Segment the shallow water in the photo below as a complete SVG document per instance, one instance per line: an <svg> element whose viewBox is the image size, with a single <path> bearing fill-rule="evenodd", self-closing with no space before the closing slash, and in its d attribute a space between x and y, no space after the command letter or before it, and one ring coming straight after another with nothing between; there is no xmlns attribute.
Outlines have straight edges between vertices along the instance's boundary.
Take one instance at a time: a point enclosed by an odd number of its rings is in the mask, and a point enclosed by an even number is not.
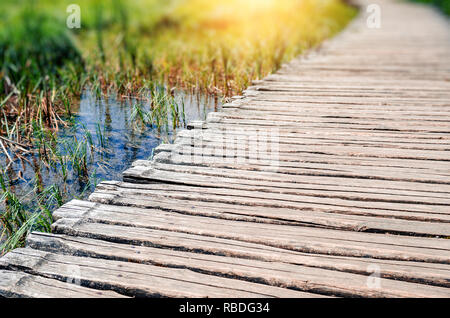
<svg viewBox="0 0 450 318"><path fill-rule="evenodd" d="M6 171L9 180L12 180L12 189L21 200L26 203L28 199L32 200L31 194L35 185L36 176L41 180L44 188L54 184L64 191L64 197L65 201L75 198L86 198L93 190L96 184L103 180L122 180L122 172L131 166L132 162L139 159L149 159L152 155L153 149L162 143L169 143L173 142L177 130L184 128L184 121L180 127L173 129L170 124L159 132L157 128L147 125L143 125L132 119L133 105L137 100L118 100L113 94L106 99L97 99L91 91L86 90L77 104L73 106L73 124L66 128L61 128L57 134L57 140L58 148L62 154L67 154L63 145L67 142L74 148L90 134L94 145L97 150L88 150L91 154L88 169L90 183L85 179L81 178L74 172L72 163L68 160L67 166L68 170L66 183L63 181L61 164L57 161L53 167L46 167L36 154L26 157L30 162L16 160ZM197 94L193 95L180 91L176 91L173 96L179 104L184 103L185 122L204 119L209 112L219 110L221 106L220 98ZM98 132L99 126L107 145L99 151L100 138ZM2 165L6 167L6 157L0 155ZM150 108L149 102L142 103L144 108Z"/></svg>
<svg viewBox="0 0 450 318"><path fill-rule="evenodd" d="M77 112L76 121L81 124L84 124L89 131L95 136L97 123L101 123L102 130L104 130L108 146L110 153L106 155L107 158L103 166L109 165L108 173L106 175L99 164L97 176L100 178L105 179L121 180L121 176L123 171L131 166L132 162L139 159L148 159L152 154L153 149L162 143L172 143L175 137L176 131L184 128L183 125L174 130L169 124L168 131L163 130L159 133L157 128L148 127L140 128L133 127L136 123L130 120L132 109L132 101L124 102L118 101L115 97L111 97L108 101L104 100L100 101L96 100L93 96L86 92L81 100L79 108ZM207 114L212 111L216 111L220 108L221 104L219 100L205 95L191 95L180 91L175 94L175 98L179 103L184 102L186 122L196 120L205 119ZM147 103L146 106L150 107Z"/></svg>

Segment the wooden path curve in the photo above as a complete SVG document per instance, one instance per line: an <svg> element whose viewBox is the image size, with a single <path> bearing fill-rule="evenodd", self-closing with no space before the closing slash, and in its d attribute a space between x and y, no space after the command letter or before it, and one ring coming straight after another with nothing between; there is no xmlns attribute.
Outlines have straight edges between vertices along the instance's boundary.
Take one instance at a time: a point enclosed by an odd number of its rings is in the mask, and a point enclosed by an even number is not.
<svg viewBox="0 0 450 318"><path fill-rule="evenodd" d="M33 233L28 237L26 248L15 249L0 259L0 295L11 297L148 297L152 296L193 297L450 297L450 22L431 7L381 0L381 29L369 29L366 24L366 6L370 1L358 0L362 12L343 32L318 50L298 58L252 86L217 113L210 114L205 122L192 122L187 130L180 132L175 143L157 147L153 161L138 160L124 175L124 181L102 182L87 201L73 200L54 212L53 234Z"/></svg>

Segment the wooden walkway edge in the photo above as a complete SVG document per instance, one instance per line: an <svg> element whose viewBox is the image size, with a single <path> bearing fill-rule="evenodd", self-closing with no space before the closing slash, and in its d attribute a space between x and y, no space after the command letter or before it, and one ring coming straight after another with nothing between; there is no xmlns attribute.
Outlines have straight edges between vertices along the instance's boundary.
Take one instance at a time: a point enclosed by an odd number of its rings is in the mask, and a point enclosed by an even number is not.
<svg viewBox="0 0 450 318"><path fill-rule="evenodd" d="M370 29L367 25L366 0L355 0L361 8L359 16L340 34L319 49L299 57L237 96L218 113L211 113L205 122L194 122L177 135L175 144L158 146L153 161L138 160L123 175L123 181L102 181L87 201L74 200L54 211L53 234L33 232L28 238L26 247L14 250L0 258L0 297L305 297L450 297L450 21L430 7L391 0L378 0L381 10L381 28Z"/></svg>

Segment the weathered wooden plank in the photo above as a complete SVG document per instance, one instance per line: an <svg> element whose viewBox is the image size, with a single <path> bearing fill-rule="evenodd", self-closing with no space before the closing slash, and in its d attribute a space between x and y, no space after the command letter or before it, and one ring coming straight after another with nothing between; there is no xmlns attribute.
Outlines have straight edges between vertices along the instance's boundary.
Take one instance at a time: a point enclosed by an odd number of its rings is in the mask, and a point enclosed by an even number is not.
<svg viewBox="0 0 450 318"><path fill-rule="evenodd" d="M448 265L397 261L368 258L337 257L335 256L295 252L258 244L219 238L159 230L150 231L140 228L132 228L114 225L102 224L95 226L89 223L73 225L77 222L67 219L63 219L58 224L58 232L76 236L103 240L107 240L107 246L112 247L112 242L130 245L131 250L140 255L142 247L153 247L195 252L200 254L204 253L249 259L280 262L354 273L358 273L367 276L373 274L374 265L379 270L381 277L445 286L448 281ZM95 246L97 253L101 250Z"/></svg>
<svg viewBox="0 0 450 318"><path fill-rule="evenodd" d="M316 144L321 152L304 152L303 146L293 144L290 149L288 144L277 144L277 138L261 139L253 136L241 136L244 138L218 136L214 142L209 137L205 138L201 135L193 137L177 137L177 143L166 149L155 149L155 155L165 151L172 155L196 156L200 158L205 157L204 161L213 156L219 159L212 158L210 162L234 162L251 163L255 165L263 165L268 163L275 164L280 167L305 167L326 170L345 170L353 172L363 171L366 175L368 170L375 170L376 174L382 175L386 171L395 174L417 175L425 180L430 179L422 175L447 176L450 162L444 161L422 160L387 158L379 158L375 157L338 155L328 152L327 146L330 144L326 142ZM342 143L341 147L345 147L347 142Z"/></svg>
<svg viewBox="0 0 450 318"><path fill-rule="evenodd" d="M252 116L257 114L262 115L269 114L278 116L311 117L318 119L333 118L364 119L386 120L392 117L398 120L406 120L410 119L428 121L437 121L446 122L447 120L441 116L448 116L450 113L443 108L429 109L420 110L414 109L409 110L392 107L388 109L374 109L374 107L344 107L341 105L322 107L318 107L312 104L295 105L283 104L274 105L274 103L265 104L261 104L253 102L248 102L241 104L225 104L221 112L227 114L231 112L236 112L240 115L247 115Z"/></svg>
<svg viewBox="0 0 450 318"><path fill-rule="evenodd" d="M443 155L448 152L446 146L429 147L427 146L408 147L383 145L345 142L329 142L325 141L319 142L303 141L302 145L293 143L290 148L289 145L284 143L278 143L277 139L276 132L271 132L268 137L264 137L258 138L258 134L265 134L265 132L258 131L254 131L254 135L241 137L224 135L224 136L213 139L199 135L194 137L178 138L178 142L174 146L174 151L178 149L190 154L188 145L195 146L197 151L205 147L203 151L205 156L217 149L223 150L219 155L226 156L233 156L252 153L257 154L256 158L263 155L270 156L276 150L277 159L281 162L305 162L300 156L305 153L312 154L382 158L387 157L423 160L427 160L442 161L437 163L437 169L440 166L450 166L450 162ZM335 150L345 148L346 152ZM267 146L267 149L260 149ZM428 152L430 157L426 157ZM382 164L381 159L379 164Z"/></svg>
<svg viewBox="0 0 450 318"><path fill-rule="evenodd" d="M28 274L20 271L0 270L0 296L11 298L30 298L34 297L43 298L120 298L125 296L112 291L97 290L80 286L72 282L63 282L56 280Z"/></svg>
<svg viewBox="0 0 450 318"><path fill-rule="evenodd" d="M407 128L410 126L433 126L448 127L450 122L446 118L450 113L442 111L434 113L430 112L425 114L420 112L413 113L400 111L396 112L392 111L368 111L353 109L351 111L343 109L334 111L327 109L316 108L305 109L304 107L290 108L271 108L255 107L251 108L245 107L235 107L233 108L226 108L220 113L223 118L247 118L255 120L267 120L297 123L323 123L325 127L329 123L338 123L347 124L351 121L353 123L363 124L376 123L381 125L402 124Z"/></svg>
<svg viewBox="0 0 450 318"><path fill-rule="evenodd" d="M172 185L159 185L137 186L130 184L112 182L108 183L104 182L97 188L100 190L109 190L113 191L117 190L117 194L133 192L137 194L144 194L146 188L151 190L156 194L167 195L172 197L189 198L204 194L223 202L230 201L244 205L252 205L248 199L253 199L257 200L254 205L273 207L283 207L295 209L302 209L304 203L305 204L317 202L317 200L309 196L295 195L279 193L240 190L238 191L223 189L216 187L188 187ZM421 204L417 202L385 201L378 201L374 200L369 202L362 200L354 200L350 198L343 198L328 196L322 196L319 203L336 207L353 207L368 208L368 205L375 210L376 208L395 211L433 213L437 213L448 214L448 205L437 202L431 205ZM175 190L169 193L168 189Z"/></svg>
<svg viewBox="0 0 450 318"><path fill-rule="evenodd" d="M411 116L416 117L420 115L427 117L433 117L439 114L448 114L449 107L438 105L429 104L428 106L424 105L405 105L402 103L391 104L379 103L370 104L348 103L343 103L338 99L328 102L322 102L319 100L315 103L311 101L304 101L300 99L296 100L265 100L258 97L257 91L254 96L247 96L241 99L235 99L222 105L221 112L227 113L233 109L244 112L252 112L256 115L259 110L264 114L264 111L273 111L274 114L282 114L286 112L290 112L295 113L296 110L300 112L310 112L317 109L317 114L310 113L311 116L317 116L328 112L332 114L341 110L350 114L366 117L375 115L381 118L386 118L386 114ZM396 88L393 88L394 93Z"/></svg>
<svg viewBox="0 0 450 318"><path fill-rule="evenodd" d="M391 173L385 173L381 170L375 174L368 167L365 171L359 172L358 169L352 170L350 166L345 170L339 171L335 171L332 169L311 169L307 167L302 168L302 161L295 162L295 155L292 155L294 161L280 160L275 153L271 153L261 156L257 153L247 153L244 151L238 151L230 154L224 155L225 152L215 147L205 147L196 149L190 146L185 147L178 145L173 152L160 153L153 158L154 162L169 164L180 164L194 166L212 167L217 169L221 168L251 171L245 174L251 174L256 171L267 172L275 172L278 174L288 175L292 178L302 179L306 176L311 176L335 178L345 178L347 182L351 184L355 180L359 179L372 180L395 181L410 183L408 188L419 189L423 187L419 183L430 184L439 184L448 192L448 188L450 183L445 175L436 174L420 174L420 175L398 172L394 175Z"/></svg>
<svg viewBox="0 0 450 318"><path fill-rule="evenodd" d="M64 255L26 248L20 248L12 251L0 259L0 267L9 270L21 270L31 274L37 274L45 277L62 280L77 279L82 285L97 289L113 290L125 295L143 297L158 297L162 296L175 297L265 297L310 297L312 294L277 287L202 274L190 270L179 268L167 268L148 264L144 264Z"/></svg>
<svg viewBox="0 0 450 318"><path fill-rule="evenodd" d="M378 80L372 79L368 79L363 82L358 81L358 79L353 77L336 77L331 80L315 76L311 74L297 75L299 74L281 74L275 73L270 75L269 75L261 81L257 82L256 85L266 84L277 85L287 85L300 88L321 90L334 89L361 90L390 90L394 92L401 90L424 91L434 91L443 92L448 91L450 85L444 81L434 80L412 80L400 82L387 78ZM349 58L354 59L354 56L349 56Z"/></svg>
<svg viewBox="0 0 450 318"><path fill-rule="evenodd" d="M200 187L225 188L236 190L241 190L288 194L314 197L319 205L321 198L337 198L349 200L365 201L369 203L374 201L383 202L409 203L420 204L449 204L448 200L444 197L433 197L404 195L400 195L384 193L374 193L366 191L353 189L345 189L341 187L334 186L294 185L291 187L282 183L273 182L267 183L263 181L249 180L234 178L224 178L219 176L209 177L211 176L190 173L170 172L157 170L152 168L135 166L124 172L124 181L129 182L135 182L140 184L147 183L166 183ZM372 212L368 205L366 213L354 211L354 215L362 215L403 219L407 219L420 221L443 222L447 223L450 222L450 213L446 214L419 213L411 212L407 213L397 211L376 209ZM328 212L345 214L345 212L341 212L336 208L330 208ZM277 207L275 215L281 217L282 210ZM297 216L298 212L291 211ZM311 209L310 211L318 210L320 209ZM238 209L242 209L241 205Z"/></svg>
<svg viewBox="0 0 450 318"><path fill-rule="evenodd" d="M182 136L195 134L199 136L219 135L231 137L250 136L254 136L255 132L261 132L261 137L268 138L276 131L280 143L287 143L292 142L296 144L308 139L319 140L328 140L333 141L346 140L355 142L378 143L384 142L387 145L419 144L428 145L448 145L450 139L447 133L435 133L431 134L426 132L418 133L414 133L407 131L383 129L367 130L359 130L343 128L338 130L329 128L324 126L317 126L317 129L313 130L308 129L308 125L293 129L285 129L282 127L273 128L269 127L255 127L249 131L250 126L243 125L231 127L212 122L206 122L202 128L191 132L181 131L176 134ZM262 134L267 134L267 137Z"/></svg>
<svg viewBox="0 0 450 318"><path fill-rule="evenodd" d="M352 152L350 156L332 153L335 147L348 147L347 143L329 143L325 142L319 143L310 143L306 142L302 145L290 145L278 143L276 138L259 139L256 135L252 137L247 135L242 138L218 136L215 140L201 136L177 138L177 142L171 149L171 155L191 156L204 157L204 162L209 157L218 157L210 161L247 162L258 165L276 164L280 167L293 168L303 168L319 170L327 170L357 172L367 174L373 171L375 176L402 174L418 180L431 180L436 176L438 182L442 181L441 177L449 177L450 162L430 160L424 164L415 160L406 160L414 162L413 166L405 166L406 162L395 165L391 164L382 157L366 157L366 153L360 154ZM372 149L389 152L391 147L386 147L366 144L362 146L370 152ZM407 149L404 155L408 152L419 152L425 148L418 147L392 147ZM399 163L402 159L394 157L392 161ZM402 150L394 150L397 154L402 154ZM313 146L317 151L308 149ZM430 166L426 171L424 166ZM308 158L320 158L315 160Z"/></svg>
<svg viewBox="0 0 450 318"><path fill-rule="evenodd" d="M320 123L324 126L339 124L352 127L357 125L361 126L370 127L377 125L388 126L392 128L410 129L425 128L433 129L437 128L442 129L450 129L450 121L444 117L437 117L433 118L427 117L412 117L396 116L393 114L386 113L381 117L377 117L372 115L358 116L347 114L338 115L331 112L325 112L319 117L320 113L316 113L316 116L309 116L305 117L305 115L300 108L296 114L285 114L279 110L278 113L273 112L267 113L261 113L253 111L243 111L239 109L232 112L226 111L214 114L216 120L226 121L228 119L250 120L255 121L265 122L270 124L274 122L282 122L291 125L299 124L299 125Z"/></svg>
<svg viewBox="0 0 450 318"><path fill-rule="evenodd" d="M187 215L151 209L110 205L99 205L84 203L76 201L72 209L70 202L55 212L55 217L59 219L53 225L57 234L61 225L68 224L74 229L88 228L92 231L102 223L121 225L130 227L130 231L139 229L147 233L156 230L170 231L230 239L267 245L296 251L332 255L359 257L370 257L382 259L421 261L450 264L450 245L448 240L443 239L411 237L344 231L298 226L293 226L225 220L217 218ZM115 196L101 195L96 195L95 199L104 203L109 203ZM133 197L127 202L130 206L138 204L146 199Z"/></svg>
<svg viewBox="0 0 450 318"><path fill-rule="evenodd" d="M343 134L352 135L357 138L372 137L378 136L388 138L393 141L408 141L415 140L418 138L426 138L430 140L436 140L443 139L448 140L448 133L443 132L441 133L435 132L431 133L427 132L423 132L403 131L399 129L385 129L381 128L377 129L358 129L342 127L338 129L321 125L304 125L300 127L288 127L290 128L269 126L267 127L243 124L239 125L226 125L221 123L207 122L209 123L201 122L203 123L201 127L195 127L188 124L188 128L215 131L219 133L236 131L243 132L252 128L252 132L256 131L269 132L276 130L282 140L286 137L297 138L304 135L315 135L338 136Z"/></svg>
<svg viewBox="0 0 450 318"><path fill-rule="evenodd" d="M208 131L216 131L220 133L224 131L228 132L237 131L242 134L249 129L254 129L249 132L260 131L277 131L280 137L300 138L304 135L319 135L338 136L343 134L350 135L361 138L365 136L370 137L380 136L389 138L393 142L409 141L421 138L431 140L448 139L447 132L412 131L411 129L394 128L390 127L369 127L370 129L363 127L348 127L343 125L337 129L321 123L306 123L302 125L286 127L282 126L263 126L265 125L256 126L252 123L230 124L225 124L213 117L217 115L211 115L209 120L203 123L201 127L191 127L199 129L211 129ZM191 128L190 123L186 127ZM237 108L233 108L235 111Z"/></svg>
<svg viewBox="0 0 450 318"><path fill-rule="evenodd" d="M281 194L276 194L265 192L238 190L202 187L188 187L180 185L140 184L137 186L131 183L111 182L104 182L98 185L97 190L119 196L131 195L135 194L139 196L147 195L152 196L152 194L182 199L195 200L202 200L201 196L204 196L204 201L211 201L263 207L288 208L301 210L304 204L318 202L313 198L299 195ZM377 208L395 211L427 212L434 213L440 212L444 214L448 214L448 207L445 205L425 205L401 203L379 202L373 201L369 203L372 208ZM335 198L321 198L321 204L337 207L355 207L368 208L367 202L359 201L353 201ZM449 227L449 224L444 225Z"/></svg>
<svg viewBox="0 0 450 318"><path fill-rule="evenodd" d="M255 91L257 93L247 96L254 102L261 104L265 103L269 105L274 106L281 104L299 105L309 104L318 107L339 106L344 109L356 107L362 107L366 106L367 108L383 110L397 109L405 110L409 108L413 110L425 110L429 109L432 111L436 111L440 109L447 111L448 107L448 103L443 102L437 103L436 101L424 103L419 100L394 100L385 98L384 100L373 100L359 99L361 100L349 99L345 100L341 99L326 99L326 100L315 98L306 99L302 98L302 99L286 96L276 96L264 95Z"/></svg>
<svg viewBox="0 0 450 318"><path fill-rule="evenodd" d="M68 218L60 220L54 225L58 233L69 235L73 238L77 237L90 238L107 241L107 245L112 242L131 245L133 249L142 246L194 252L202 254L210 254L268 261L273 261L294 264L302 264L308 266L360 273L366 275L370 275L368 264L378 264L384 270L389 269L389 264L397 266L418 266L423 269L427 269L440 277L447 277L448 264L430 263L378 259L367 257L360 258L300 252L261 244L201 235L178 232L159 230L148 231L148 229L116 225L102 224L97 225ZM416 272L421 270L415 269L410 272ZM391 278L392 273L385 276Z"/></svg>
<svg viewBox="0 0 450 318"><path fill-rule="evenodd" d="M251 173L252 177L247 178L239 177L239 173L226 173L235 171L228 169L221 169L212 177L215 170L208 167L189 166L165 164L158 164L141 161L136 161L132 167L124 172L124 177L132 177L146 179L161 177L162 178L174 178L170 183L189 184L190 180L193 182L201 181L206 183L210 182L212 186L220 187L239 186L252 186L248 189L261 189L261 191L297 194L312 194L317 193L317 196L334 197L339 197L344 193L352 193L353 197L357 198L359 192L361 195L361 200L371 200L403 202L433 205L437 203L446 205L450 203L449 199L443 191L432 194L428 192L417 190L399 189L390 193L385 190L369 186L357 188L347 185L340 186L324 183L320 185L324 188L314 187L314 184L318 185L321 183L309 182L300 182L294 183L287 180L284 182L280 180L282 175L275 179L264 178L259 172ZM217 177L217 183L211 182ZM308 188L317 192L308 192ZM328 191L333 189L335 192Z"/></svg>
<svg viewBox="0 0 450 318"><path fill-rule="evenodd" d="M389 123L389 125L382 122L378 123L369 122L365 123L354 123L350 122L344 123L327 122L325 126L326 127L339 130L337 129L345 128L355 130L399 130L407 132L448 133L449 129L448 125L436 125L432 126L414 125L405 125L401 123ZM221 118L220 121L221 124L234 127L235 126L265 127L274 127L294 129L301 128L314 129L324 127L324 123L323 122L311 123L309 122L305 123L291 122L285 123L272 120L273 121L255 119L241 118L237 121L238 118Z"/></svg>
<svg viewBox="0 0 450 318"><path fill-rule="evenodd" d="M410 212L406 212L387 210L374 210L350 207L335 207L319 204L304 204L301 209L296 209L277 207L263 206L247 205L229 203L219 200L197 200L195 201L181 197L165 196L146 194L145 198L135 204L146 207L149 206L154 208L181 213L216 217L225 219L249 221L254 222L284 224L335 228L350 230L368 231L365 223L361 228L356 224L361 224L361 220L358 216L380 217L384 217L388 219L411 220L435 222L446 222L448 225L448 215L429 214ZM119 204L126 205L131 201L117 194L111 202L113 204ZM97 200L97 193L93 193L91 200ZM104 192L102 192L99 199L102 200ZM416 229L411 233L417 233ZM385 229L385 232L390 232ZM402 233L394 232L398 234Z"/></svg>
<svg viewBox="0 0 450 318"><path fill-rule="evenodd" d="M292 68L288 70L284 69L280 69L279 74L283 74L303 71L303 72L312 71L318 76L331 78L337 76L351 76L355 77L355 73L360 73L358 77L362 80L368 77L377 78L381 78L393 76L394 72L392 71L382 71L378 72L368 71L361 70L360 72L356 72L345 70L334 70L323 70L319 69L313 70L314 69L308 70L296 68ZM406 71L400 76L396 76L400 81L407 80L412 80L427 79L432 80L441 77L443 80L447 74L445 71L432 73L424 72L419 72L409 73Z"/></svg>
<svg viewBox="0 0 450 318"><path fill-rule="evenodd" d="M294 187L297 185L301 188L305 184L313 184L323 186L329 185L340 186L344 189L348 188L353 189L367 189L375 193L381 190L385 195L388 188L391 193L411 195L412 197L419 196L429 196L437 198L447 198L450 190L447 185L439 185L438 189L436 185L424 183L397 181L399 180L385 180L369 179L347 178L335 176L331 178L326 176L284 174L266 169L266 171L254 168L250 174L246 166L241 166L224 165L224 167L220 167L212 165L208 166L192 163L192 160L186 161L180 161L175 164L165 158L163 154L158 154L153 161L142 160L136 161L135 166L147 167L167 171L174 171L186 173L195 173L212 176L221 176L229 178L240 178L244 180L251 180L272 182L280 182L285 184L289 184Z"/></svg>
<svg viewBox="0 0 450 318"><path fill-rule="evenodd" d="M234 218L238 219L237 215L268 218L269 220L291 221L300 225L326 227L351 231L366 232L377 232L406 235L445 237L450 236L450 223L423 222L419 221L395 219L381 219L362 216L345 216L338 214L327 214L298 212L303 206L300 204L296 206L271 203L266 203L267 201L253 203L255 200L262 201L261 199L251 198L247 199L240 197L234 197L222 195L217 196L203 193L200 191L197 193L178 193L176 189L174 194L164 190L158 191L141 191L135 190L119 189L114 186L105 188L99 185L99 189L89 198L92 200L101 200L104 196L108 197L115 196L110 203L117 204L126 204L135 200L137 206L146 207L163 207L165 203L159 204L160 198L165 197L167 203L174 199L185 200L187 204L200 201L226 203L233 205L242 205L251 207L259 212L235 212ZM278 214L272 210L265 210L265 207L284 209ZM174 207L171 211L187 212L185 210ZM213 213L206 213L200 210L197 214L204 215L213 215ZM230 218L229 214L224 217ZM191 210L191 214L196 213ZM226 213L227 209L222 212ZM232 215L233 212L229 210Z"/></svg>
<svg viewBox="0 0 450 318"><path fill-rule="evenodd" d="M289 95L300 93L302 96L316 96L320 98L324 96L331 96L339 98L342 97L354 97L361 98L372 97L370 98L389 97L394 96L398 98L413 98L419 95L424 96L419 89L413 91L409 90L391 90L387 89L383 90L373 90L362 89L358 90L338 89L325 89L321 90L317 89L316 90L308 88L306 89L298 86L290 85L274 85L270 83L264 85L259 85L253 88L257 91L274 93L275 92L285 94L289 93ZM449 99L450 95L447 91L441 90L439 91L427 91L426 97L434 100Z"/></svg>
<svg viewBox="0 0 450 318"><path fill-rule="evenodd" d="M388 102L385 97L364 97L363 100L356 97L339 96L339 103L360 104L358 105L367 104L382 104L386 105L393 104L413 105L418 106L422 105L426 106L431 104L436 106L439 105L443 107L450 107L448 100L444 99L423 97L419 98L406 98L394 96L389 97ZM258 92L257 98L253 99L256 100L270 101L274 100L279 101L298 102L301 95L301 102L310 102L314 103L327 102L336 103L337 98L332 96L305 96L300 92L297 93L293 92Z"/></svg>
<svg viewBox="0 0 450 318"><path fill-rule="evenodd" d="M365 131L355 132L328 130L323 128L315 130L297 130L294 132L276 130L280 144L301 144L306 141L336 142L343 141L357 143L363 142L373 144L383 144L387 146L420 146L427 147L435 145L446 146L450 144L450 137L444 134L432 135L429 134L413 135L405 133L398 133L394 135L379 131ZM189 131L191 130L184 130L177 133L177 137L225 137L232 138L254 136L256 131L262 134L258 137L269 139L274 130L259 128L257 130L249 131L245 129L232 129L225 127L215 127L218 129L208 129ZM266 138L263 134L267 134Z"/></svg>
<svg viewBox="0 0 450 318"><path fill-rule="evenodd" d="M146 254L177 255L190 255L195 258L208 259L213 255L241 259L293 264L359 274L367 276L374 274L370 265L378 265L380 277L413 282L420 282L433 285L447 287L450 283L448 279L449 265L441 264L397 261L368 258L359 258L303 253L250 243L190 235L185 244L181 245L180 236L185 235L175 232L167 232L151 243L157 247L143 246L138 242L134 242L139 245L115 243L107 241L75 236L34 232L27 240L27 246L37 249L41 249L63 253L69 253L91 257L104 257L118 260L125 259L135 259L139 262L148 261ZM117 227L121 233L123 227Z"/></svg>
<svg viewBox="0 0 450 318"><path fill-rule="evenodd" d="M424 91L427 93L433 93L446 94L450 88L450 85L445 86L445 83L441 83L441 87L434 87L430 86L428 81L422 83L425 87L409 83L405 86L393 85L389 86L386 81L376 82L372 81L370 84L360 83L343 83L341 84L336 81L320 81L320 77L307 82L300 82L305 79L294 76L291 77L273 74L252 86L257 90L267 87L272 88L292 89L300 91L313 92L332 92L336 93L341 92L356 93L366 92L384 94L407 94L414 93L421 95Z"/></svg>
<svg viewBox="0 0 450 318"><path fill-rule="evenodd" d="M444 151L450 150L449 140L435 143L422 143L411 141L407 142L379 141L355 140L355 137L348 138L328 138L316 138L308 136L301 138L283 138L280 142L280 136L273 131L262 131L264 130L253 131L252 134L238 134L226 131L222 133L211 133L207 130L203 132L191 131L177 134L177 143L184 144L201 141L202 143L220 146L228 148L235 149L235 147L230 147L241 144L246 145L250 141L254 141L261 144L266 143L270 147L276 140L277 144L277 150L280 155L284 155L297 152L303 152L305 146L319 146L323 148L336 145L343 146L355 146L406 149L421 150Z"/></svg>
<svg viewBox="0 0 450 318"><path fill-rule="evenodd" d="M448 134L445 132L418 132L414 131L385 128L366 129L362 128L350 128L342 127L338 129L331 127L325 127L322 125L311 125L307 124L300 127L262 126L243 124L239 125L231 124L224 124L220 122L201 122L194 125L191 123L188 124L188 129L207 130L213 131L214 130L220 133L224 133L232 131L243 131L248 130L254 133L255 131L272 132L275 130L282 140L286 137L292 137L297 138L297 136L307 134L332 135L344 134L357 136L359 138L375 136L381 136L390 138L396 141L410 141L418 138L441 139L448 139Z"/></svg>
<svg viewBox="0 0 450 318"><path fill-rule="evenodd" d="M244 170L272 171L283 174L298 175L322 176L365 179L375 179L389 181L401 181L419 183L450 185L449 177L445 170L433 171L427 171L411 168L411 171L402 168L392 167L361 166L357 165L353 166L336 164L316 163L303 162L296 159L298 155L292 154L281 157L276 152L252 151L247 151L244 149L225 149L220 145L216 146L210 145L195 147L191 145L177 145L173 152L167 154L167 156L159 156L154 159L160 162L179 164L179 163L195 165L210 166L218 168L230 168Z"/></svg>
<svg viewBox="0 0 450 318"><path fill-rule="evenodd" d="M429 297L436 289L416 284L400 283L382 278L379 280L380 288L374 288L368 283L370 275L369 263L360 264L362 271L366 271L368 275L360 275L341 271L337 272L326 269L302 265L223 256L201 254L189 252L150 247L132 246L83 238L74 238L62 235L41 235L37 233L28 238L28 245L33 248L68 255L75 255L141 263L173 268L183 268L219 276L231 277L243 280L257 281L269 285L327 294L356 296L394 296ZM429 282L433 284L448 286L445 275L448 271L441 271L437 269L433 271L416 266L383 264L389 268L386 272L391 271L396 278L401 279L409 276L414 269L422 274L418 279L422 280L426 277L430 277ZM439 289L446 296L450 291L443 289ZM320 266L325 267L326 259ZM381 272L381 265L371 264L379 267ZM414 281L414 276L409 278Z"/></svg>

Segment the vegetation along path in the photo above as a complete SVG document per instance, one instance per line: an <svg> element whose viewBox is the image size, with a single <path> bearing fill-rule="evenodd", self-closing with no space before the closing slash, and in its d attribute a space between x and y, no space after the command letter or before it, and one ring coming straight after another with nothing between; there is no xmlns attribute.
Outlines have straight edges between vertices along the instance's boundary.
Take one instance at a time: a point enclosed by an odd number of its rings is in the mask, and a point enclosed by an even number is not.
<svg viewBox="0 0 450 318"><path fill-rule="evenodd" d="M0 296L112 297L147 296L251 297L322 297L326 296L401 297L450 297L450 104L450 30L448 20L431 8L404 2L381 0L381 28L369 28L367 24L366 1L360 0L361 13L345 31L318 50L296 59L277 72L255 83L218 113L211 113L206 122L193 122L186 131L180 132L175 144L158 146L153 161L137 161L132 168L124 172L124 181L101 182L88 201L71 201L54 212L53 234L32 233L28 238L26 247L13 250L0 259Z"/></svg>

